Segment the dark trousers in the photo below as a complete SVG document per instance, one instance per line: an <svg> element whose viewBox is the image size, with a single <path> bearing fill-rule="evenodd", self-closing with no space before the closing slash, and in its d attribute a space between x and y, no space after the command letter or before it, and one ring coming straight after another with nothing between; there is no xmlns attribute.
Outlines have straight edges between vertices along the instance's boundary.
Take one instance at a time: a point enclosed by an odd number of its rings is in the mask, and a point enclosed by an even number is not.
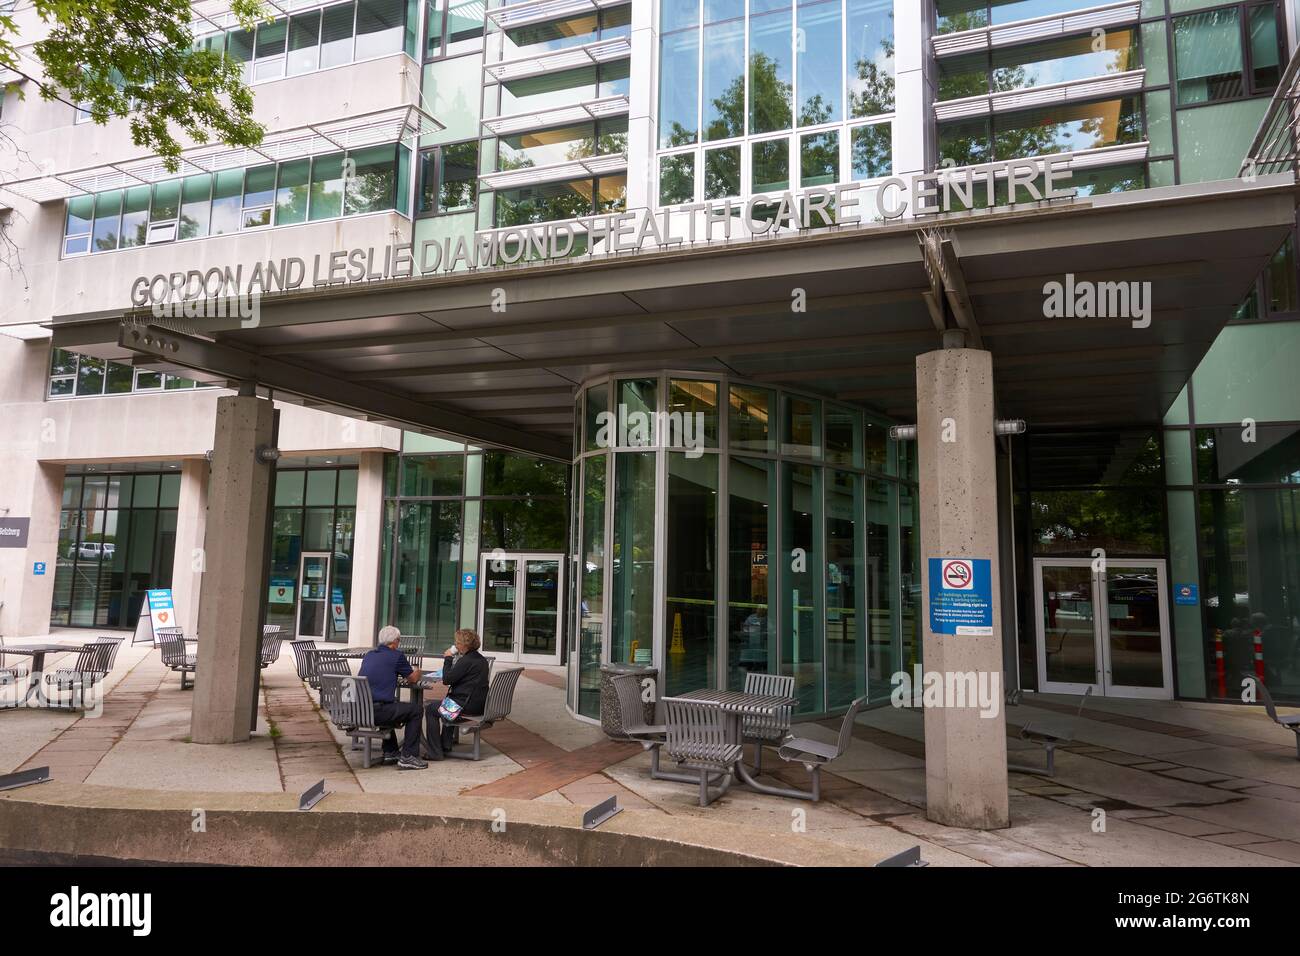
<svg viewBox="0 0 1300 956"><path fill-rule="evenodd" d="M404 737L401 747L401 755L418 757L421 731L420 706L410 702L375 701L374 706L374 715L377 726L404 727ZM395 732L391 731L383 741L383 752L387 755L399 753Z"/></svg>
<svg viewBox="0 0 1300 956"><path fill-rule="evenodd" d="M424 716L425 726L429 728L425 735L425 747L429 747L429 752L435 754L442 754L447 752L455 742L456 732L456 723L451 721L443 721L442 715L438 713L438 706L443 701L435 701L424 708Z"/></svg>

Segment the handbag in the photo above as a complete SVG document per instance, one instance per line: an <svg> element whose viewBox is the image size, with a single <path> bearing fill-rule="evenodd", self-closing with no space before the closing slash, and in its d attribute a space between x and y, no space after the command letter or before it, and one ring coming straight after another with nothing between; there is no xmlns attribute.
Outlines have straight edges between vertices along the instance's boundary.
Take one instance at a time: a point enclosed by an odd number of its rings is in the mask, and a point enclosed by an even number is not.
<svg viewBox="0 0 1300 956"><path fill-rule="evenodd" d="M438 708L438 713L441 718L446 721L454 721L458 719L462 710L462 705L449 698L444 698Z"/></svg>

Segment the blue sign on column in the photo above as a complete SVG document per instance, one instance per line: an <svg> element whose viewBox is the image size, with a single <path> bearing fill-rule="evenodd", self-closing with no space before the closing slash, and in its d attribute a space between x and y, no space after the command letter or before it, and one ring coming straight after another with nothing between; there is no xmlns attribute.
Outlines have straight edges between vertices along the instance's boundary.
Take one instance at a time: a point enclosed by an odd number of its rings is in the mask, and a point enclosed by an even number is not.
<svg viewBox="0 0 1300 956"><path fill-rule="evenodd" d="M930 628L933 633L964 636L988 636L993 634L991 571L990 559L973 558L928 558Z"/></svg>
<svg viewBox="0 0 1300 956"><path fill-rule="evenodd" d="M463 581L462 585L463 589L471 590L476 589L477 581L477 575L474 573L464 573L462 580Z"/></svg>
<svg viewBox="0 0 1300 956"><path fill-rule="evenodd" d="M1197 605L1199 602L1198 591L1198 585L1190 583L1179 583L1174 586L1175 605Z"/></svg>
<svg viewBox="0 0 1300 956"><path fill-rule="evenodd" d="M34 562L33 567L33 574L36 576L42 576L46 574L46 562Z"/></svg>

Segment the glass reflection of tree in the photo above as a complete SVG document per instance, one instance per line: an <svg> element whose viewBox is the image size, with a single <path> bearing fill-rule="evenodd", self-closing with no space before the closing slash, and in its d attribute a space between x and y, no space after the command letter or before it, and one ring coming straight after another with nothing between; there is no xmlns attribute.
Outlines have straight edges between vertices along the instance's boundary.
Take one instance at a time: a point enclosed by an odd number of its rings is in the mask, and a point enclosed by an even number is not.
<svg viewBox="0 0 1300 956"><path fill-rule="evenodd" d="M859 58L855 65L856 79L851 83L848 94L849 116L854 118L871 116L893 111L895 102L895 88L894 63L895 47L891 36L881 37L880 46L882 55L875 59Z"/></svg>

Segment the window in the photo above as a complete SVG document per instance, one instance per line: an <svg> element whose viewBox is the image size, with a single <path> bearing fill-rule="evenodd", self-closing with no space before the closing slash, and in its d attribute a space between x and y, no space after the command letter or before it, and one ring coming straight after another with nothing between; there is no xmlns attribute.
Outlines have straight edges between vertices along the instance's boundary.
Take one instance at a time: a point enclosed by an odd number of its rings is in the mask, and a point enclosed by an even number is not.
<svg viewBox="0 0 1300 956"><path fill-rule="evenodd" d="M353 40L355 21L355 12L354 5L350 3L325 9L322 14L320 64L322 69L351 62L353 55Z"/></svg>
<svg viewBox="0 0 1300 956"><path fill-rule="evenodd" d="M183 239L191 239L316 220L394 210L407 215L411 155L405 145L391 144L357 151L173 179L143 186L68 199L66 208L64 256L71 256ZM441 195L446 209L463 208L458 203L473 205L477 171L477 142L448 147ZM345 190L345 162L351 174Z"/></svg>
<svg viewBox="0 0 1300 956"><path fill-rule="evenodd" d="M313 12L291 18L288 40L288 51L286 63L286 74L291 76L316 70L320 66L321 56L320 48L322 11Z"/></svg>
<svg viewBox="0 0 1300 956"><path fill-rule="evenodd" d="M285 74L285 56L289 22L288 19L280 19L272 22L259 24L256 33L254 76L255 81L280 78Z"/></svg>
<svg viewBox="0 0 1300 956"><path fill-rule="evenodd" d="M1273 3L1224 7L1175 18L1173 22L1177 98L1179 106L1222 101L1271 92L1279 82L1281 66L1277 12Z"/></svg>
<svg viewBox="0 0 1300 956"><path fill-rule="evenodd" d="M853 180L865 180L892 175L892 123L880 123L872 125L856 127L851 130L850 157Z"/></svg>
<svg viewBox="0 0 1300 956"><path fill-rule="evenodd" d="M659 205L669 205L692 202L695 194L695 152L660 157L659 186Z"/></svg>
<svg viewBox="0 0 1300 956"><path fill-rule="evenodd" d="M424 151L420 158L420 185L418 213L424 215L469 210L475 207L477 196L478 158L478 141L443 146Z"/></svg>
<svg viewBox="0 0 1300 956"><path fill-rule="evenodd" d="M275 207L275 224L281 225L305 222L307 217L308 199L311 162L308 158L281 164L279 168Z"/></svg>
<svg viewBox="0 0 1300 956"><path fill-rule="evenodd" d="M355 58L359 60L398 51L404 47L405 0L359 0L357 7Z"/></svg>
<svg viewBox="0 0 1300 956"><path fill-rule="evenodd" d="M741 146L731 146L704 151L704 199L709 200L737 197L741 194Z"/></svg>

